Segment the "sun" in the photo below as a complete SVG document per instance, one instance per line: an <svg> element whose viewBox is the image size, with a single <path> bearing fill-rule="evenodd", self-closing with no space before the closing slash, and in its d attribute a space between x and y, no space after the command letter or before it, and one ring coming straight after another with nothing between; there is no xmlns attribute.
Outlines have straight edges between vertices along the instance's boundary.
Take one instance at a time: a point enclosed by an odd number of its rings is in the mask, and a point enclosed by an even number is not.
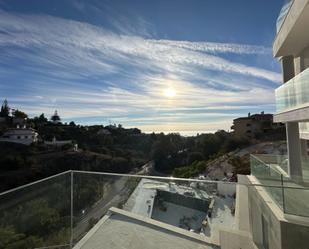
<svg viewBox="0 0 309 249"><path fill-rule="evenodd" d="M164 91L164 96L168 97L169 98L175 97L176 93L175 89L170 87L168 89L167 87Z"/></svg>

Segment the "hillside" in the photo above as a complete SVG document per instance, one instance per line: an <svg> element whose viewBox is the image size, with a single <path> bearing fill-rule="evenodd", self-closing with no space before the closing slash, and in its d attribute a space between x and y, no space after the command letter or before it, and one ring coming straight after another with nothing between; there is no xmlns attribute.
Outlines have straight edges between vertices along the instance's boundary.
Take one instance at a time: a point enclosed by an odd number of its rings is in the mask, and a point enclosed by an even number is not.
<svg viewBox="0 0 309 249"><path fill-rule="evenodd" d="M0 143L0 192L12 188L58 173L72 169L76 170L127 173L140 167L147 162L144 158L112 156L107 154L98 153L85 150L80 150L76 152L69 150L39 151L34 147L29 147L11 143Z"/></svg>
<svg viewBox="0 0 309 249"><path fill-rule="evenodd" d="M229 180L234 181L236 180L235 177L236 174L250 174L250 154L286 154L286 141L277 141L275 142L265 142L259 143L252 145L226 153L211 160L205 161L195 161L192 165L184 167L179 168L173 171L173 175L177 177L192 177L203 176L209 179L216 180L224 180L230 178ZM226 177L232 175L232 177Z"/></svg>

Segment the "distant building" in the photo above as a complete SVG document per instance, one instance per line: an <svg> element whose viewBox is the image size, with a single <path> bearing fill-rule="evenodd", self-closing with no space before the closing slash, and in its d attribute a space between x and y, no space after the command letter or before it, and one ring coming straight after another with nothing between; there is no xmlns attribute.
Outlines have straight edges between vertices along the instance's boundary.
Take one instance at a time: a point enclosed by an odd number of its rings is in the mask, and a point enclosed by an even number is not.
<svg viewBox="0 0 309 249"><path fill-rule="evenodd" d="M12 120L13 125L16 127L16 125L20 125L21 126L25 124L26 123L26 119L24 118L17 117L13 117Z"/></svg>
<svg viewBox="0 0 309 249"><path fill-rule="evenodd" d="M107 129L103 129L105 128L101 129L97 132L97 135L111 135L112 133Z"/></svg>
<svg viewBox="0 0 309 249"><path fill-rule="evenodd" d="M261 114L257 114L251 115L249 112L247 117L241 117L233 120L233 126L230 128L234 130L234 134L239 137L250 138L248 139L254 138L268 134L272 134L273 131L279 128L284 127L284 124L280 123L273 123L273 115L271 114L266 114L262 111Z"/></svg>
<svg viewBox="0 0 309 249"><path fill-rule="evenodd" d="M38 134L34 129L30 128L19 128L19 126L16 128L7 130L0 139L0 142L9 142L18 143L26 145L29 145L38 141Z"/></svg>
<svg viewBox="0 0 309 249"><path fill-rule="evenodd" d="M142 130L140 130L137 128L127 128L129 129L125 129L126 133L130 134L132 136L142 136L143 135L141 131Z"/></svg>
<svg viewBox="0 0 309 249"><path fill-rule="evenodd" d="M47 145L56 147L60 147L67 144L72 144L72 140L56 140L55 136L52 140L53 141L44 141L44 144Z"/></svg>
<svg viewBox="0 0 309 249"><path fill-rule="evenodd" d="M53 124L57 124L61 123L61 119L59 115L58 114L57 110L56 109L54 113L51 117L51 122L55 123Z"/></svg>

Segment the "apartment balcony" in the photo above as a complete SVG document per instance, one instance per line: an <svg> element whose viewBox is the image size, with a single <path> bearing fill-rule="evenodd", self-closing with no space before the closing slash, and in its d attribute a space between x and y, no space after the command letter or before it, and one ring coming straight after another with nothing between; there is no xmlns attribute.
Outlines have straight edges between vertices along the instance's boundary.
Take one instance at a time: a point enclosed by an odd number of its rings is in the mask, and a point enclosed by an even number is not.
<svg viewBox="0 0 309 249"><path fill-rule="evenodd" d="M277 88L275 92L276 98L276 114L274 117L275 122L301 121L305 121L309 120L309 68L308 68L290 80L286 83Z"/></svg>
<svg viewBox="0 0 309 249"><path fill-rule="evenodd" d="M276 22L276 30L277 34L279 32L281 28L283 23L284 23L286 17L293 2L293 0L286 0L284 3L284 5L282 7Z"/></svg>
<svg viewBox="0 0 309 249"><path fill-rule="evenodd" d="M256 184L261 184L263 188L285 215L292 215L296 216L309 217L309 193L308 182L306 178L302 177L289 176L288 171L288 161L287 156L277 155L251 155L251 176L255 177L258 181L252 181Z"/></svg>
<svg viewBox="0 0 309 249"><path fill-rule="evenodd" d="M108 249L119 248L154 248L170 249L175 248L199 249L220 248L220 238L225 230L236 231L235 202L236 184L227 182L216 182L193 179L183 179L130 175L73 171L68 171L0 194L0 248L81 248L85 249L104 248Z"/></svg>
<svg viewBox="0 0 309 249"><path fill-rule="evenodd" d="M281 11L277 20L277 32L276 37L273 44L273 53L275 57L278 57L290 55L297 55L307 46L309 42L309 38L307 34L307 29L306 24L309 20L309 0L297 0L295 1L286 1Z"/></svg>
<svg viewBox="0 0 309 249"><path fill-rule="evenodd" d="M260 188L265 188L285 212L304 216L308 216L308 208L306 203L300 201L300 197L306 198L309 190L285 184L267 168L260 160L253 157L254 168L253 172L260 180L265 175L272 176L265 179L265 183L272 185L210 181L199 179L186 179L117 174L77 171L68 171L0 194L0 248L42 248L107 249L130 248L165 249L195 249L226 248L230 249L243 248L251 249L256 248L253 240L258 244L260 239L250 234L250 218L257 214L257 205L250 204L255 193ZM270 228L269 245L279 244L279 236L271 237L274 232ZM294 235L293 240L306 244L303 239ZM301 205L296 210L291 200ZM257 229L255 224L253 229Z"/></svg>

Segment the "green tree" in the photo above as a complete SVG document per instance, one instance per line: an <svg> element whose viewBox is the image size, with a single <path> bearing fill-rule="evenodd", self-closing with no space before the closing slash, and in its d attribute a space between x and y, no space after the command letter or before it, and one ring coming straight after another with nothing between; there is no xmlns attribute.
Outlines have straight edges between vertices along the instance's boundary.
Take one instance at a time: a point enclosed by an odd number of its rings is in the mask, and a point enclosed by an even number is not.
<svg viewBox="0 0 309 249"><path fill-rule="evenodd" d="M250 164L248 156L246 157L232 156L228 161L234 168L235 176L236 174L240 174L249 175L250 173Z"/></svg>
<svg viewBox="0 0 309 249"><path fill-rule="evenodd" d="M10 107L9 109L8 101L5 99L1 107L0 116L1 117L8 117L9 115Z"/></svg>
<svg viewBox="0 0 309 249"><path fill-rule="evenodd" d="M29 117L28 116L27 114L23 112L18 110L17 108L16 110L14 110L12 114L13 114L13 117L17 118L21 118L25 119Z"/></svg>
<svg viewBox="0 0 309 249"><path fill-rule="evenodd" d="M204 160L203 154L199 152L192 152L188 154L187 164L188 163L189 164L191 164L196 161L200 161Z"/></svg>
<svg viewBox="0 0 309 249"><path fill-rule="evenodd" d="M43 123L44 123L48 122L48 120L45 116L43 112L39 117L38 120Z"/></svg>
<svg viewBox="0 0 309 249"><path fill-rule="evenodd" d="M60 223L60 219L59 214L57 210L50 207L47 200L43 198L40 198L27 202L23 205L18 206L14 209L10 210L10 212L4 213L0 220L0 224L7 226L13 224L16 230L20 233L30 233L35 236L42 237L53 232L59 229ZM29 226L31 223L31 231L29 231Z"/></svg>
<svg viewBox="0 0 309 249"><path fill-rule="evenodd" d="M75 122L73 121L72 121L68 124L71 126L76 126Z"/></svg>
<svg viewBox="0 0 309 249"><path fill-rule="evenodd" d="M0 248L11 249L25 249L39 247L43 245L42 241L40 238L33 236L27 236L24 234L20 233L16 233L16 231L11 227L0 227Z"/></svg>

